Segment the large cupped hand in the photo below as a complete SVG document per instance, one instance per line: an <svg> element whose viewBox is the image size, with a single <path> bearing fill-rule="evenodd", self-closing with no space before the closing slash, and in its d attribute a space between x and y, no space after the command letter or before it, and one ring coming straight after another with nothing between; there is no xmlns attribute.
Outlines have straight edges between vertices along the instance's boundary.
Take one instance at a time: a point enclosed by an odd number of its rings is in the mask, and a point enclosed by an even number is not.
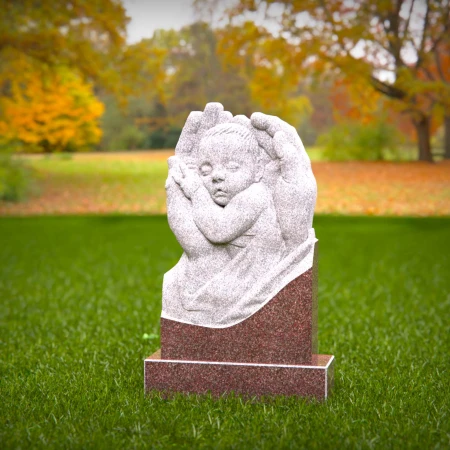
<svg viewBox="0 0 450 450"><path fill-rule="evenodd" d="M279 167L279 171L273 171L271 176L277 172L276 179L267 181L271 186L278 219L288 252L292 251L308 238L308 233L312 223L317 194L317 188L316 181L311 168L311 163L299 136L294 128L277 117L255 112L251 117L251 123L254 128L259 145L265 150L275 164Z"/></svg>

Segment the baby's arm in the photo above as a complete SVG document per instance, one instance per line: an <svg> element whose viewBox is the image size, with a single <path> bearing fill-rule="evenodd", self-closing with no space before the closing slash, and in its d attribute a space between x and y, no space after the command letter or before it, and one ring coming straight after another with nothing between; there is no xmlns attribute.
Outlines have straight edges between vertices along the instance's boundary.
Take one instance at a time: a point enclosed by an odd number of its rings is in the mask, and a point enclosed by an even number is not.
<svg viewBox="0 0 450 450"><path fill-rule="evenodd" d="M193 220L198 228L209 241L215 244L222 244L227 243L240 236L254 224L268 203L268 193L262 183L255 183L235 196L224 208L215 203L204 186L199 176L195 171L191 170L176 156L169 158L169 165L172 170L173 178L182 190L185 196L191 200Z"/></svg>
<svg viewBox="0 0 450 450"><path fill-rule="evenodd" d="M194 221L191 201L185 195L173 177L175 169L169 160L169 175L166 182L167 202L167 213L169 225L189 259L208 254L214 250L212 244L209 242L198 228Z"/></svg>
<svg viewBox="0 0 450 450"><path fill-rule="evenodd" d="M236 195L225 207L221 207L214 202L204 186L201 186L193 192L191 197L194 221L198 227L211 243L222 244L227 243L240 236L251 227L255 223L267 204L267 192L260 183L255 183L245 190Z"/></svg>

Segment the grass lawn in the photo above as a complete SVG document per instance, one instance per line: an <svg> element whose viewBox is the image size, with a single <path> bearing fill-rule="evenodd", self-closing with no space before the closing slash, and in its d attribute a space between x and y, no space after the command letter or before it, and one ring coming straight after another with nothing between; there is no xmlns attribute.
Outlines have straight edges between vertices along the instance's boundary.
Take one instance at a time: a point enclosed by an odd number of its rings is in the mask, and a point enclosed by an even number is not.
<svg viewBox="0 0 450 450"><path fill-rule="evenodd" d="M0 218L0 322L0 448L249 448L450 448L450 335L449 331L450 291L450 218L376 218L317 216L314 223L320 243L319 310L319 351L336 355L335 393L322 405L294 398L281 398L265 403L237 398L179 397L169 400L143 396L143 359L159 347L158 337L143 340L143 333L158 335L162 276L180 257L180 248L168 228L165 217L101 216L97 217Z"/></svg>
<svg viewBox="0 0 450 450"><path fill-rule="evenodd" d="M75 154L68 159L68 155L54 155L50 157L38 155L24 157L35 170L38 179L39 193L20 203L0 202L0 215L103 214L117 213L128 214L162 214L166 213L164 184L167 174L167 158L174 152L168 151L91 154ZM314 161L312 166L318 185L317 213L330 214L424 216L435 216L450 215L450 161L433 164L413 162L336 162ZM312 148L310 153L318 152L317 148Z"/></svg>

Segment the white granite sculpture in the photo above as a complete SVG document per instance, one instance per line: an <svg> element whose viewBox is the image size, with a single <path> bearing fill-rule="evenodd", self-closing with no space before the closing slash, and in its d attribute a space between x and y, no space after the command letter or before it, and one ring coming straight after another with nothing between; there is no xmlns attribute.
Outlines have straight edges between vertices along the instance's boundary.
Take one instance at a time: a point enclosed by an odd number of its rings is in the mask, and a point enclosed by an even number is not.
<svg viewBox="0 0 450 450"><path fill-rule="evenodd" d="M234 116L219 103L208 103L203 112L192 112L187 119L173 157L169 158L169 174L166 184L168 221L184 252L178 264L165 274L163 286L163 308L161 317L194 325L216 328L228 327L245 320L261 308L291 281L312 267L316 239L312 225L317 189L309 158L295 129L277 117L255 112L249 120L246 116Z"/></svg>

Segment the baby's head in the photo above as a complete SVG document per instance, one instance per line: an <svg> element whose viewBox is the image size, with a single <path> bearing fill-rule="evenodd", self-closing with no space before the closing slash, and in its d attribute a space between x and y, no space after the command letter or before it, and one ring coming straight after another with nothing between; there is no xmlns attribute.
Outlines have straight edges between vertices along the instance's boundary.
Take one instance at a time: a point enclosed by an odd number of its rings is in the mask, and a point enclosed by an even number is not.
<svg viewBox="0 0 450 450"><path fill-rule="evenodd" d="M196 157L199 173L204 185L210 194L215 203L225 207L233 197L261 179L263 172L260 149L257 141L252 132L240 124L227 123L215 126L206 132L201 140Z"/></svg>

